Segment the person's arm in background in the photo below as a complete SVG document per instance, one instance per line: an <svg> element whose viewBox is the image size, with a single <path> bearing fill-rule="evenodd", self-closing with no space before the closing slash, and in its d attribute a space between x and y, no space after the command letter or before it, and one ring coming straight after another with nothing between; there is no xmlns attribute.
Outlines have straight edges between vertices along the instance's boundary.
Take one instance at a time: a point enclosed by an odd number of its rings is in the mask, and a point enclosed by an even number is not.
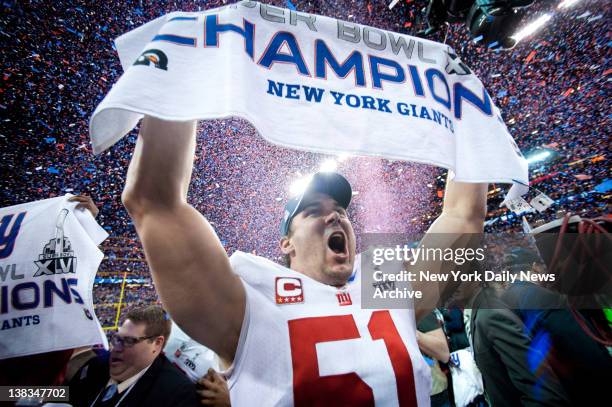
<svg viewBox="0 0 612 407"><path fill-rule="evenodd" d="M443 363L448 363L450 356L450 352L445 334L442 328L438 328L428 332L417 331L417 343L421 352Z"/></svg>
<svg viewBox="0 0 612 407"><path fill-rule="evenodd" d="M246 294L239 277L232 272L228 256L210 223L187 202L187 194L192 172L196 142L196 122L170 122L146 116L142 122L135 149L128 171L122 199L132 219L143 246L156 288L163 303L172 318L190 337L212 350L231 363L235 354L245 311Z"/></svg>
<svg viewBox="0 0 612 407"><path fill-rule="evenodd" d="M93 200L90 196L80 195L74 195L67 200L70 202L80 202L76 206L77 209L85 209L89 210L93 217L96 218L99 212L99 210Z"/></svg>
<svg viewBox="0 0 612 407"><path fill-rule="evenodd" d="M442 321L438 320L437 311L433 311L420 321L417 327L416 335L417 341L420 351L426 355L443 363L447 363L450 357L450 352L446 336L442 327Z"/></svg>

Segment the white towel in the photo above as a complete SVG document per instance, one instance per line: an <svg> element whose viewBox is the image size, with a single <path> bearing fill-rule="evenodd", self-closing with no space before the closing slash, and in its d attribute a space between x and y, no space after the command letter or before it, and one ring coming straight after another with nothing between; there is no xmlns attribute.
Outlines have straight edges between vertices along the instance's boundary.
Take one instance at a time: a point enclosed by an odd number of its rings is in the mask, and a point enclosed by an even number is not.
<svg viewBox="0 0 612 407"><path fill-rule="evenodd" d="M94 112L89 126L95 154L111 146L133 128L144 114L170 120L210 119L237 116L248 119L267 140L286 147L318 152L379 156L431 164L451 169L459 182L528 183L527 165L481 82L447 45L320 16L310 15L248 1L196 13L175 12L158 18L118 38L115 43L125 72Z"/></svg>
<svg viewBox="0 0 612 407"><path fill-rule="evenodd" d="M98 246L109 234L97 224L89 211L76 208L77 203L67 201L71 194L65 196L0 208L0 257L2 261L0 270L0 360L9 358L100 344L108 348L107 339L94 312L93 301L93 284L98 267L104 256Z"/></svg>

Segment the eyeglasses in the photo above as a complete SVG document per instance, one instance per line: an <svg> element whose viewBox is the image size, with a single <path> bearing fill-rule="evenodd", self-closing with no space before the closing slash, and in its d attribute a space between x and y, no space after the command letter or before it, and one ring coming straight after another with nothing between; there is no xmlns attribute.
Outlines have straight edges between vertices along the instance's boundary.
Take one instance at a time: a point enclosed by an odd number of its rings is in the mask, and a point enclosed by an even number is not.
<svg viewBox="0 0 612 407"><path fill-rule="evenodd" d="M110 343L114 346L120 346L126 348L130 348L142 341L147 339L151 339L156 337L156 335L151 336L139 337L123 336L117 335L113 335L110 340Z"/></svg>

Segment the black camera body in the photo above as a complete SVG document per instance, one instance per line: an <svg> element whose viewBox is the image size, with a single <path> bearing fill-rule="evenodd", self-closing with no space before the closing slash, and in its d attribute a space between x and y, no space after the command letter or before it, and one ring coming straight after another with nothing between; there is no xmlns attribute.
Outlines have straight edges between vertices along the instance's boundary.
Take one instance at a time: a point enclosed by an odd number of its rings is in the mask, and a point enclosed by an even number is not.
<svg viewBox="0 0 612 407"><path fill-rule="evenodd" d="M516 41L511 37L522 19L526 13L526 10L535 0L430 0L426 12L428 27L421 35L427 35L437 31L446 23L463 23L470 32L473 38L477 39L490 48L499 48L510 49L516 45Z"/></svg>

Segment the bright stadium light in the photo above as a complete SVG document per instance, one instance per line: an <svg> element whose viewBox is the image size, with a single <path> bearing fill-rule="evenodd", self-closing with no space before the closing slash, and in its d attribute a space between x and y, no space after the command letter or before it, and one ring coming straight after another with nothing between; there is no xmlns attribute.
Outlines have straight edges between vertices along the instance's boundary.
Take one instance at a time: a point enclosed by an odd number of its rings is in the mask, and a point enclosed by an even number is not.
<svg viewBox="0 0 612 407"><path fill-rule="evenodd" d="M327 159L320 165L319 170L321 172L334 172L337 168L338 164L336 160L334 159Z"/></svg>
<svg viewBox="0 0 612 407"><path fill-rule="evenodd" d="M527 25L520 30L511 37L517 43L526 37L530 36L538 30L548 22L553 16L549 14L545 14Z"/></svg>
<svg viewBox="0 0 612 407"><path fill-rule="evenodd" d="M558 5L558 9L561 9L568 8L574 5L580 1L581 0L564 0Z"/></svg>
<svg viewBox="0 0 612 407"><path fill-rule="evenodd" d="M300 194L305 191L312 179L313 175L311 174L306 176L305 176L294 181L291 185L289 189L290 194L292 197Z"/></svg>
<svg viewBox="0 0 612 407"><path fill-rule="evenodd" d="M530 164L540 161L542 161L549 157L552 154L548 151L541 151L526 158L527 163Z"/></svg>

